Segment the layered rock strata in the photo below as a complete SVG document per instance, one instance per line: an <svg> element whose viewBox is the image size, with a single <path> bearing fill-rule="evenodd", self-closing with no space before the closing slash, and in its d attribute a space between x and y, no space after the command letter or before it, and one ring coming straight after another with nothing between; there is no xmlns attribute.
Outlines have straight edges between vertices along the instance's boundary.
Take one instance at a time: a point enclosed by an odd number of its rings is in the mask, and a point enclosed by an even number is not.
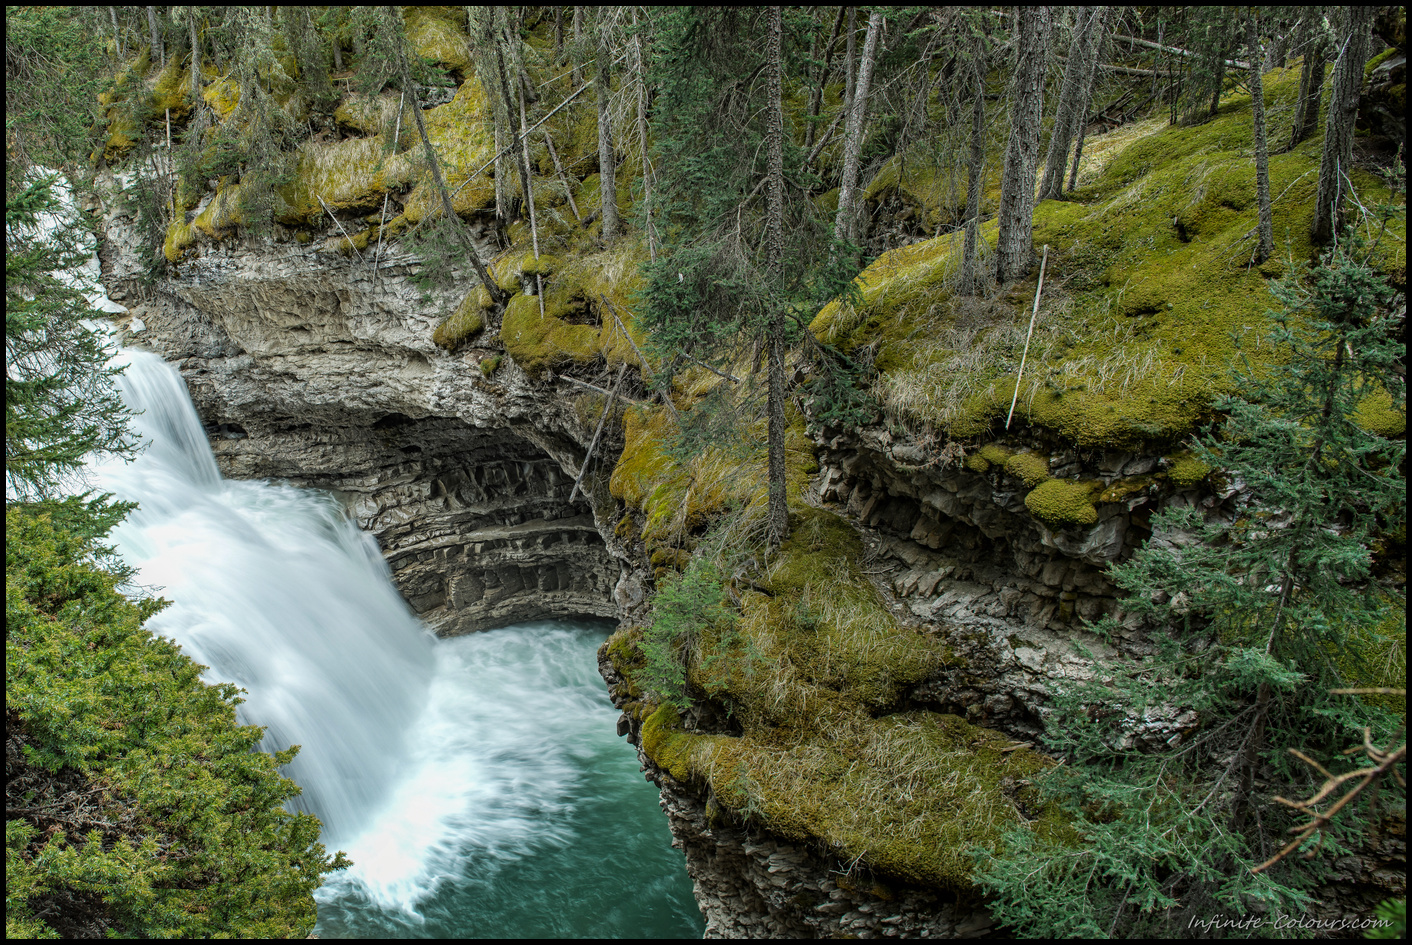
<svg viewBox="0 0 1412 945"><path fill-rule="evenodd" d="M335 253L285 246L213 248L152 290L137 289L136 262L120 249L121 218L112 220L104 259L107 282L135 316L127 326L127 343L155 351L180 367L225 476L282 479L335 492L361 526L377 537L397 585L413 609L441 634L454 634L548 616L615 616L614 590L626 571L603 537L590 493L612 464L595 463L584 490L569 501L591 432L571 398L536 386L510 362L488 380L479 366L487 351L474 348L455 358L429 341L446 299L413 286L409 261L390 252L376 273Z"/></svg>

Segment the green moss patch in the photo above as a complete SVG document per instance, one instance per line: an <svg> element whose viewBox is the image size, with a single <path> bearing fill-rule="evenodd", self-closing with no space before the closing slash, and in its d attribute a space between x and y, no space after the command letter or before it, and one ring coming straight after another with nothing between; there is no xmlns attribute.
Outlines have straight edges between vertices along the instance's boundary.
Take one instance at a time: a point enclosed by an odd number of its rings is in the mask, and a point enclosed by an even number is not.
<svg viewBox="0 0 1412 945"><path fill-rule="evenodd" d="M473 291L466 296L458 306L454 313L442 322L433 333L433 341L440 347L453 352L467 340L482 330L485 324L482 310Z"/></svg>
<svg viewBox="0 0 1412 945"><path fill-rule="evenodd" d="M452 72L460 79L472 77L473 69L468 50L468 42L466 16L463 8L440 6L409 6L402 9L408 42L418 55Z"/></svg>
<svg viewBox="0 0 1412 945"><path fill-rule="evenodd" d="M1097 510L1093 501L1103 490L1102 482L1060 480L1050 480L1042 483L1027 495L1025 501L1026 506L1034 516L1052 528L1062 528L1076 525L1083 526L1095 524L1097 520Z"/></svg>
<svg viewBox="0 0 1412 945"><path fill-rule="evenodd" d="M1019 479L1028 487L1033 488L1046 481L1049 477L1049 465L1047 457L1032 453L1020 453L1010 458L1004 465L1006 473Z"/></svg>
<svg viewBox="0 0 1412 945"><path fill-rule="evenodd" d="M1202 483L1212 471L1210 466L1200 460L1189 451L1183 451L1168 458L1169 465L1168 472L1169 482L1178 489L1190 489Z"/></svg>
<svg viewBox="0 0 1412 945"><path fill-rule="evenodd" d="M546 314L541 315L539 296L523 295L514 296L505 310L500 335L508 353L522 369L533 376L540 376L551 370L561 369L575 363L588 364L598 357L598 327L570 324L551 314L546 305Z"/></svg>
<svg viewBox="0 0 1412 945"><path fill-rule="evenodd" d="M175 219L169 226L164 241L163 253L169 263L175 263L191 248L198 242L197 229L192 225Z"/></svg>
<svg viewBox="0 0 1412 945"><path fill-rule="evenodd" d="M1231 96L1216 119L1199 126L1164 128L1140 138L1107 160L1097 177L1066 200L1039 203L1034 218L1034 247L1051 246L1045 293L1019 393L1015 415L1080 447L1133 447L1176 440L1209 416L1214 397L1227 392L1238 337L1259 338L1269 330L1268 310L1277 306L1266 280L1313 253L1308 239L1321 143L1317 137L1269 160L1277 252L1263 268L1250 265L1256 221L1249 98ZM949 284L960 254L960 236L946 235L880 256L856 281L863 298L856 310L835 301L822 309L811 327L819 339L850 351L870 347L880 374L874 391L891 418L908 426L942 430L958 437L982 434L1009 411L1025 340L1034 275L992 303L953 296ZM1267 108L1290 109L1298 89L1298 69L1272 72L1266 83ZM1364 205L1392 200L1385 184L1355 168L1352 178ZM1400 250L1373 261L1387 271L1405 264ZM1404 246L1405 222L1394 221L1388 246ZM1249 343L1245 350L1258 360L1272 354Z"/></svg>
<svg viewBox="0 0 1412 945"><path fill-rule="evenodd" d="M1400 408L1394 405L1387 389L1379 389L1372 393L1359 404L1353 418L1358 425L1367 431L1386 438L1394 438L1404 435L1406 428L1406 415L1405 404Z"/></svg>

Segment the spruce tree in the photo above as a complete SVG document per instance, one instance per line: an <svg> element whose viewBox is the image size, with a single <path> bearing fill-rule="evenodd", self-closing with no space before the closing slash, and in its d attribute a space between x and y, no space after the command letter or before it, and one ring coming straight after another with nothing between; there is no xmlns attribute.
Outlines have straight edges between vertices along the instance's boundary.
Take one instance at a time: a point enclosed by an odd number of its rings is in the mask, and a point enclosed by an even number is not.
<svg viewBox="0 0 1412 945"><path fill-rule="evenodd" d="M99 332L84 323L95 315L80 284L72 276L89 258L88 234L66 218L75 211L65 209L54 193L55 177L33 177L6 203L6 465L7 497L26 499L54 498L91 453L130 454L133 449L125 434L129 414L112 382L121 369L107 367L109 356Z"/></svg>
<svg viewBox="0 0 1412 945"><path fill-rule="evenodd" d="M999 895L998 916L1022 935L1127 937L1187 934L1191 919L1261 907L1289 913L1306 904L1328 861L1364 836L1378 815L1367 803L1348 806L1326 830L1314 859L1292 856L1257 874L1251 870L1283 845L1294 818L1271 795L1310 796L1319 784L1312 769L1289 755L1296 748L1337 774L1355 764L1343 749L1364 743L1386 744L1401 724L1396 716L1358 697L1330 693L1341 686L1398 685L1403 674L1384 665L1405 641L1405 597L1372 577L1373 550L1379 538L1406 528L1405 440L1373 431L1396 426L1372 418L1406 418L1405 349L1399 338L1406 304L1368 264L1351 233L1310 274L1298 273L1274 289L1283 306L1269 340L1281 355L1259 370L1244 365L1233 377L1234 393L1218 405L1227 418L1221 429L1195 438L1188 462L1205 464L1240 500L1227 516L1177 502L1153 519L1153 539L1111 575L1128 596L1123 607L1155 628L1154 655L1104 678L1057 693L1045 741L1068 762L1048 776L1042 791L1069 807L1077 840L1061 843L1016 832L1003 859L982 855L981 882ZM1401 793L1397 784L1385 783L1384 797ZM1111 618L1097 629L1116 631Z"/></svg>

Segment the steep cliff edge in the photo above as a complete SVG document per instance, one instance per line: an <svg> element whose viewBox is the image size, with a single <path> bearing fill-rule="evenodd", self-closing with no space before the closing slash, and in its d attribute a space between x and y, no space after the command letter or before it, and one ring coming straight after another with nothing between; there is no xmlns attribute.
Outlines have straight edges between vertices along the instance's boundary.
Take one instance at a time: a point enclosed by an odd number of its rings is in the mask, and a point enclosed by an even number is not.
<svg viewBox="0 0 1412 945"><path fill-rule="evenodd" d="M950 294L955 249L948 235L893 249L861 276L858 306L829 305L813 323L818 338L872 361L881 422L859 431L832 427L799 404L789 436L792 541L769 560L731 560L729 618L704 624L684 659L685 705L671 706L653 686L643 645L653 596L711 558L727 520L743 546L764 496L763 458L708 451L687 461L672 454L668 408L645 402L627 304L642 246L601 254L582 225L549 226L556 255L534 260L523 225L496 226L487 178L474 178L457 205L511 303L498 308L469 280L428 292L412 281L423 267L397 239L426 210L425 182L371 170L371 134L309 146L308 177L336 168L317 182L352 236L327 224L306 198L267 239L246 239L216 193L193 205L166 245L171 274L142 290L131 222L116 209L107 216L106 281L133 311L130 340L179 364L227 475L276 477L336 491L379 541L407 601L442 634L453 634L549 614L616 615L624 624L599 654L602 672L687 858L712 935L983 935L993 926L971 879L971 853L1014 824L1062 833L1063 819L1036 804L1030 778L1049 762L1034 750L1052 687L1146 654L1144 628L1132 621L1110 642L1084 631L1083 623L1120 607L1103 569L1146 540L1153 511L1184 504L1221 516L1239 496L1180 451L1180 439L1211 412L1238 329L1260 330L1278 260L1257 271L1230 262L1253 218L1245 155L1247 117L1236 102L1199 134L1180 128L1139 141L1069 200L1040 205L1036 240L1053 244L1050 292L1013 427L1004 427L1033 282L981 303ZM487 142L455 139L458 120L485 117L471 81L426 113L437 145L478 164ZM1401 849L1397 836L1340 866L1346 902L1386 895ZM1274 169L1284 209L1307 198L1310 145ZM1177 710L1134 728L1133 745L1178 739L1199 721ZM628 405L606 410L605 437L587 457L605 402L600 392L623 366ZM391 194L403 214L373 226L368 211ZM582 165L565 188L583 198L599 181ZM702 376L677 385L682 410L712 381ZM355 253L386 236L375 268ZM577 137L568 125L554 129L566 152ZM1309 252L1296 236L1285 258Z"/></svg>

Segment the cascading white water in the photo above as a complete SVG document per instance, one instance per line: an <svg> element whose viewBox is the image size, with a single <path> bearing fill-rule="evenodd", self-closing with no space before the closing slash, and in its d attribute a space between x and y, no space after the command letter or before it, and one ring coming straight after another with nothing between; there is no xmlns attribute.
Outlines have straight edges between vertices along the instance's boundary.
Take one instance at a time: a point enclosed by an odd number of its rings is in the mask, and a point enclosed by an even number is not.
<svg viewBox="0 0 1412 945"><path fill-rule="evenodd" d="M121 386L127 404L142 412L133 426L148 444L137 462L100 467L101 486L141 505L113 534L121 554L139 571L139 582L157 587L173 604L150 622L151 630L174 639L216 679L235 683L247 691L241 720L266 726L263 750L303 746L286 773L305 788L298 805L321 817L329 846L347 845L384 799L406 755L406 733L424 708L434 664L431 639L391 586L387 568L373 540L347 521L331 496L262 482L223 481L181 378L163 360L149 353L128 350Z"/></svg>
<svg viewBox="0 0 1412 945"><path fill-rule="evenodd" d="M141 505L111 536L142 584L174 602L148 624L208 667L206 679L236 683L246 690L241 721L267 726L263 749L302 748L285 773L304 787L299 805L322 818L326 846L347 851L355 865L319 890L321 936L699 936L701 928L680 854L671 849L654 790L640 778L634 756L614 736L615 713L596 675L594 655L603 627L538 623L439 642L431 637L397 594L374 540L357 529L328 494L270 483L222 480L180 376L156 355L125 350L124 397L142 414L133 426L150 445L134 463L95 466L97 486Z"/></svg>

